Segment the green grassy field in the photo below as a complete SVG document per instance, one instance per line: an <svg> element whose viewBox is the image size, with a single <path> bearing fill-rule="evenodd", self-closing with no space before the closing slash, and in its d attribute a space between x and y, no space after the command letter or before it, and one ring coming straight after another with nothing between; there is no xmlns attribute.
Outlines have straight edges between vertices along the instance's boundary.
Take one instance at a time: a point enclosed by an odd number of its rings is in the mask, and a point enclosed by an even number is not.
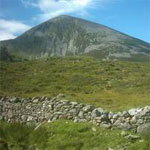
<svg viewBox="0 0 150 150"><path fill-rule="evenodd" d="M44 124L36 130L34 130L35 126L28 126L22 125L15 123L9 123L0 122L0 149L5 150L34 150L38 147L38 150L108 150L108 148L112 148L116 150L120 148L126 147L127 150L148 150L148 144L150 144L150 140L148 138L142 137L141 138L141 142L138 140L134 141L130 141L121 135L121 131L119 130L110 130L94 126L94 125L87 123L74 123L70 121L61 120L50 123L46 123ZM5 148L8 147L8 149Z"/></svg>
<svg viewBox="0 0 150 150"><path fill-rule="evenodd" d="M79 102L91 104L102 107L109 110L116 111L128 109L133 107L137 107L141 106L150 105L150 63L125 62L115 61L108 61L106 62L97 60L93 58L87 57L67 57L63 58L52 58L40 60L36 60L19 62L0 62L0 95L6 95L24 97L42 96L46 96L50 97L55 96L60 93L64 93L66 95L66 99Z"/></svg>

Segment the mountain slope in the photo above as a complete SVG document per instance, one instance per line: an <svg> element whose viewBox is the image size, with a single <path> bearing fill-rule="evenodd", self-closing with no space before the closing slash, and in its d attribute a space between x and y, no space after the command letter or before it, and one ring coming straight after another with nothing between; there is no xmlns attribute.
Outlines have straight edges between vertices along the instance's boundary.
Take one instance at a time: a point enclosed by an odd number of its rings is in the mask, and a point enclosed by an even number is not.
<svg viewBox="0 0 150 150"><path fill-rule="evenodd" d="M3 41L0 42L0 45L6 46L10 51L23 55L31 58L47 56L55 56L78 55L84 55L82 54L90 55L102 59L114 58L116 59L147 60L150 58L150 45L147 43L138 39L129 36L109 28L105 26L84 20L68 16L63 15L49 20L31 29L15 39L11 40Z"/></svg>

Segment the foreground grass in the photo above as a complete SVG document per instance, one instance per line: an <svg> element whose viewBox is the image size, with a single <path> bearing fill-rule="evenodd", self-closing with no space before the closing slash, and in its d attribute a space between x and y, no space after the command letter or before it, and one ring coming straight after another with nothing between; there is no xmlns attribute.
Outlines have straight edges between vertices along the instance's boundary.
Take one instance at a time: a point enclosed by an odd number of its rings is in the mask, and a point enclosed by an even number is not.
<svg viewBox="0 0 150 150"><path fill-rule="evenodd" d="M97 60L89 57L67 57L63 58L52 58L45 60L35 60L29 61L8 63L4 62L0 62L0 95L6 95L24 97L43 96L48 96L50 97L55 96L60 93L64 93L69 100L92 104L96 106L104 107L106 109L114 111L122 110L141 106L150 105L150 63L143 63L111 61L106 62Z"/></svg>
<svg viewBox="0 0 150 150"><path fill-rule="evenodd" d="M61 120L50 123L46 123L44 124L36 130L34 130L34 126L27 126L14 123L9 124L4 122L0 122L0 148L3 149L7 147L8 146L10 150L29 150L27 149L35 150L33 149L37 148L40 150L106 150L111 147L112 148L117 149L122 147L126 147L127 149L128 150L148 150L148 140L144 140L143 142L136 141L134 142L130 142L119 134L122 132L118 130L109 130L94 126L92 124L86 123L74 123L70 121Z"/></svg>

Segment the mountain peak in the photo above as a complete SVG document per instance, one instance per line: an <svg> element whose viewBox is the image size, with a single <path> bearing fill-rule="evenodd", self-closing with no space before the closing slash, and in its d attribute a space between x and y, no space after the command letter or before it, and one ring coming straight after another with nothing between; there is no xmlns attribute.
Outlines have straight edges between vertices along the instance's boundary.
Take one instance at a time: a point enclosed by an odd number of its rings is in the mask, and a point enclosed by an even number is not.
<svg viewBox="0 0 150 150"><path fill-rule="evenodd" d="M59 15L59 16L49 19L48 22L53 22L57 21L55 22L60 21L72 21L79 20L77 21L82 20L84 19L82 19L71 16L67 15Z"/></svg>
<svg viewBox="0 0 150 150"><path fill-rule="evenodd" d="M60 18L58 17L64 17L62 18L67 17L71 17L73 16L65 15L60 15L56 17Z"/></svg>
<svg viewBox="0 0 150 150"><path fill-rule="evenodd" d="M48 20L58 19L62 19L71 18L75 18L75 17L67 15L60 15L53 18Z"/></svg>

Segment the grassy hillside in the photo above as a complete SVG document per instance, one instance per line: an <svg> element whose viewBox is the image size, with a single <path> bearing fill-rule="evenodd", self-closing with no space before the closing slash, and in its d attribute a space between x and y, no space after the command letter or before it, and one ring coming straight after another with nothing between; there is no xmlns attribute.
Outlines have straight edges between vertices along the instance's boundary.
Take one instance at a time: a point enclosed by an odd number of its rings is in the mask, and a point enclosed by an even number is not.
<svg viewBox="0 0 150 150"><path fill-rule="evenodd" d="M67 57L63 58L52 58L40 60L36 60L20 62L14 62L10 63L6 62L0 62L0 95L7 95L23 97L43 96L43 95L51 97L56 95L60 93L64 93L67 97L65 98L67 99L84 103L88 103L92 104L96 106L104 107L106 109L115 111L127 109L140 106L150 105L150 63L143 63L111 61L103 62L105 61L99 61L89 57Z"/></svg>
<svg viewBox="0 0 150 150"><path fill-rule="evenodd" d="M139 140L135 141L131 141L127 139L121 135L121 131L117 130L111 130L100 128L88 123L74 123L70 121L60 120L61 121L57 121L50 123L46 123L44 124L36 130L34 130L34 126L27 126L14 123L10 123L10 124L2 122L0 122L0 149L13 150L34 150L38 147L38 150L108 150L108 148L112 148L116 150L118 150L122 148L126 148L129 150L147 150L149 149L148 142L150 145L149 137L144 140L144 137L142 137L141 142Z"/></svg>

